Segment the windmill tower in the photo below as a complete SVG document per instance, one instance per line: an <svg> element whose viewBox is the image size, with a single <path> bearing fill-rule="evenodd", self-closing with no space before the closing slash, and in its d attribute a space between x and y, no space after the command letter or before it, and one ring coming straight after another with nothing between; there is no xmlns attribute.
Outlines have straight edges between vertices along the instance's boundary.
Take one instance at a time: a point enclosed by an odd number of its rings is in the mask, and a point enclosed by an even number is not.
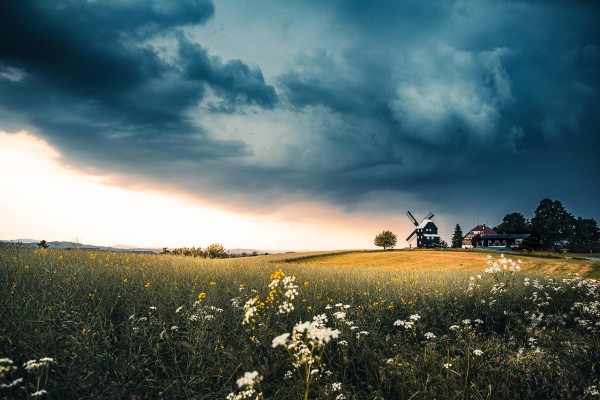
<svg viewBox="0 0 600 400"><path fill-rule="evenodd" d="M434 215L431 211L419 224L410 211L406 211L406 215L416 228L406 240L409 243L411 247L422 248L427 248L440 247L440 238L438 232L438 228L432 220ZM415 246L412 245L414 242Z"/></svg>

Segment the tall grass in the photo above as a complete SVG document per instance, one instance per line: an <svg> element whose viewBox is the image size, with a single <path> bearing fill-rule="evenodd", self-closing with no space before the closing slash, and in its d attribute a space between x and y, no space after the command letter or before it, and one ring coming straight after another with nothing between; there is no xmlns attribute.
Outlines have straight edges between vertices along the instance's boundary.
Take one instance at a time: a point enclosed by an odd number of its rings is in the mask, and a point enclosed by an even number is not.
<svg viewBox="0 0 600 400"><path fill-rule="evenodd" d="M597 393L600 362L599 292L595 282L575 277L564 279L524 276L506 270L485 274L486 263L482 257L481 278L459 270L400 271L317 266L291 262L274 265L269 257L226 260L209 260L180 257L56 250L31 250L11 247L0 249L0 311L2 319L0 331L0 370L1 398L28 398L35 394L55 398L138 398L211 399L240 396L252 390L252 398L300 399L305 398L359 399L550 398L593 398ZM47 357L54 360L32 372L21 367L27 361ZM288 298L281 279L294 276L298 294ZM331 332L327 341L310 338L312 332ZM279 306L287 300L294 308L282 313ZM275 347L273 340L279 337L282 343Z"/></svg>

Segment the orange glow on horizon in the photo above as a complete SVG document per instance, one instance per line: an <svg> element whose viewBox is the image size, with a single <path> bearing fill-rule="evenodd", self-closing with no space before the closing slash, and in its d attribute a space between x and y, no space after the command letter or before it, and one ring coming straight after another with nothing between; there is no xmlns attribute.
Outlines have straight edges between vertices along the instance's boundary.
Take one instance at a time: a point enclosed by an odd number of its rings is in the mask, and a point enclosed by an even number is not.
<svg viewBox="0 0 600 400"><path fill-rule="evenodd" d="M147 188L136 190L115 186L112 178L85 174L61 163L61 154L45 141L27 132L9 133L0 130L0 180L3 188L0 203L3 219L0 229L0 239L22 239L78 241L88 244L112 246L125 245L144 247L156 247L207 246L212 243L221 243L227 248L247 248L265 250L324 250L358 248L373 248L372 237L383 229L392 229L389 218L384 216L375 218L357 214L349 215L335 208L309 202L290 204L267 213L235 213L193 201L186 195L180 196ZM399 248L403 237L399 234Z"/></svg>

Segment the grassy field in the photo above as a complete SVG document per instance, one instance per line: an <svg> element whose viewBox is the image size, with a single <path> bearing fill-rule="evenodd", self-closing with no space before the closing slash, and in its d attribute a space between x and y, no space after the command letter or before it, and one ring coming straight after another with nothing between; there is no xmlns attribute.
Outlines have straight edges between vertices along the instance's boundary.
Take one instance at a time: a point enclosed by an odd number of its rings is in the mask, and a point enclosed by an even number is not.
<svg viewBox="0 0 600 400"><path fill-rule="evenodd" d="M583 278L595 273L596 263L585 260L519 256L522 267L494 253L489 261L484 252L410 251L292 254L225 260L211 260L168 256L40 249L0 248L0 318L0 398L247 399L508 399L586 399L600 396L600 290L594 280ZM567 273L578 272L581 278Z"/></svg>
<svg viewBox="0 0 600 400"><path fill-rule="evenodd" d="M368 267L381 268L389 270L416 270L457 271L476 272L481 270L482 261L486 254L478 250L474 251L452 250L447 249L443 250L406 250L357 252L325 253L315 253L307 255L298 255L306 264L328 266L341 266L351 268L363 268ZM567 254L543 253L532 255L525 253L506 255L512 257L516 260L520 258L522 271L530 274L562 276L571 273L577 273L583 276L598 278L599 261L583 259L583 255L573 258ZM287 256L288 261L293 261L294 257Z"/></svg>

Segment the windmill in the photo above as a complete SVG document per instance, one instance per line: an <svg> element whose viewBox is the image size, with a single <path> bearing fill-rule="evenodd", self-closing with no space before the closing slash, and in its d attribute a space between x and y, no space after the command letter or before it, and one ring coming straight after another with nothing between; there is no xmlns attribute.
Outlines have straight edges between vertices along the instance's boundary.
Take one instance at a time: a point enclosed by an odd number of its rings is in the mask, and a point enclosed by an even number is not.
<svg viewBox="0 0 600 400"><path fill-rule="evenodd" d="M440 247L440 238L438 234L438 228L432 220L434 215L431 211L419 223L410 211L406 211L406 215L416 228L414 230L411 235L405 240L410 243L416 240L416 248L423 248Z"/></svg>

